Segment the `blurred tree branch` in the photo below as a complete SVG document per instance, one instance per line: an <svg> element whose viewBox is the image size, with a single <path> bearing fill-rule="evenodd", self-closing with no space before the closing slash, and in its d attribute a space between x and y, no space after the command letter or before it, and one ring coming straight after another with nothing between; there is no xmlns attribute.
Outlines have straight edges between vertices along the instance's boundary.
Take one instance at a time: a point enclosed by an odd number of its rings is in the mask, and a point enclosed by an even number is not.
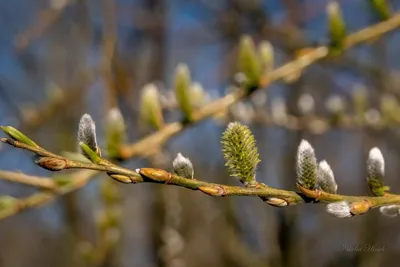
<svg viewBox="0 0 400 267"><path fill-rule="evenodd" d="M43 189L52 190L56 189L57 188L57 184L56 183L53 179L45 177L40 177L28 175L22 173L7 171L0 170L0 179L1 179L12 182L17 183L23 184Z"/></svg>
<svg viewBox="0 0 400 267"><path fill-rule="evenodd" d="M36 39L49 27L61 16L66 7L74 2L74 0L62 0L60 1L56 0L51 1L51 6L43 10L38 14L37 19L34 23L30 24L25 30L15 36L14 41L15 46L19 52L27 48L32 41Z"/></svg>
<svg viewBox="0 0 400 267"><path fill-rule="evenodd" d="M75 191L85 186L90 179L93 178L96 172L91 170L84 170L74 174L72 179L68 180L68 186L57 187L57 190L39 192L25 198L19 199L14 199L13 202L12 207L9 207L0 211L0 220L14 215L24 210L45 205L54 200L57 196L64 195L71 192ZM21 174L15 172L13 176L19 175ZM17 181L20 177L16 179L12 178L13 181Z"/></svg>

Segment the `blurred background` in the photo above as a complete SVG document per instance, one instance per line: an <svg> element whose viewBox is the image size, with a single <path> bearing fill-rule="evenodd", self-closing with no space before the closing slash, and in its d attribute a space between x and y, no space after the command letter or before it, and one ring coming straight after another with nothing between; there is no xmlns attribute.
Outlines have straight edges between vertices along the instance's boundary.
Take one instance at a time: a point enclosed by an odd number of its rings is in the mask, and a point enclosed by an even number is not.
<svg viewBox="0 0 400 267"><path fill-rule="evenodd" d="M147 83L154 83L158 88L166 122L180 121L181 115L173 96L173 79L176 66L183 61L188 65L193 81L200 82L205 91L200 103L205 105L227 93L237 70L237 55L239 39L244 34L249 34L257 44L264 39L270 41L274 48L275 66L279 66L293 59L299 49L327 42L326 0L18 0L0 2L0 125L11 125L19 129L50 151L76 151L76 130L82 113L90 113L96 121L100 145L104 145L104 118L111 108L117 106L123 115L127 130L128 142L132 143L155 131L139 122L140 91ZM127 185L118 183L104 175L98 175L84 187L42 207L28 210L0 221L0 266L138 266L142 267L227 266L335 266L395 266L400 260L400 218L384 218L377 210L349 219L337 219L326 213L323 205L301 205L285 208L273 208L256 198L244 197L215 198L183 188L152 184ZM195 178L218 183L240 185L227 173L220 148L220 136L229 121L237 120L249 126L255 135L262 160L257 172L257 179L273 187L295 190L295 157L298 144L304 137L314 146L318 159L326 159L333 169L341 194L370 195L365 179L367 154L371 147L378 146L386 158L386 181L393 191L400 192L400 165L399 119L400 77L399 31L395 31L369 43L351 49L339 57L318 62L299 75L273 85L232 106L228 112L186 128L167 142L158 152L147 158L133 158L119 163L129 168L156 167L172 171L172 161L179 151L194 163ZM354 32L381 21L366 0L341 0L340 4L348 32ZM0 169L45 176L54 174L36 166L30 153L0 144ZM37 189L0 181L0 194L22 198L35 193ZM360 121L346 118L357 113L360 101L365 104ZM400 0L387 1L394 12L400 9ZM306 123L307 127L292 127L291 121ZM73 176L72 171L60 175Z"/></svg>

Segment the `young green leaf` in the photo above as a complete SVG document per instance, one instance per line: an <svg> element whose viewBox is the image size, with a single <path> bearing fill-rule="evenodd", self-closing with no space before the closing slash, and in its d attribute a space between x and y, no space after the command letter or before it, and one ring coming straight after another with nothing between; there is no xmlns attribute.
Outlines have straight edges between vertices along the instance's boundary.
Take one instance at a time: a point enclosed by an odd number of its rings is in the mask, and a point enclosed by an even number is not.
<svg viewBox="0 0 400 267"><path fill-rule="evenodd" d="M86 144L82 142L79 142L79 146L82 152L82 154L86 156L91 162L96 163L100 163L101 161L101 157Z"/></svg>
<svg viewBox="0 0 400 267"><path fill-rule="evenodd" d="M38 148L39 146L29 138L18 130L11 126L0 126L0 127L3 131L6 134L11 138L15 140L30 146Z"/></svg>

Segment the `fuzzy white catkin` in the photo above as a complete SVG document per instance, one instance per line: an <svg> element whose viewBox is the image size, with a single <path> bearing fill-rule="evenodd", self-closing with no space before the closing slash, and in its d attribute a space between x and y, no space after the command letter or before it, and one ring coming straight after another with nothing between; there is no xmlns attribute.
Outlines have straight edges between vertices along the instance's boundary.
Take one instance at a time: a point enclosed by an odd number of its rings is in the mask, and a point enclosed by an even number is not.
<svg viewBox="0 0 400 267"><path fill-rule="evenodd" d="M314 189L316 182L316 178L317 164L315 155L314 150L307 140L302 140L298 148L297 155L296 169L297 173L297 182L302 186L308 189Z"/></svg>
<svg viewBox="0 0 400 267"><path fill-rule="evenodd" d="M193 179L194 175L194 169L192 164L189 158L185 158L181 153L178 153L176 158L174 159L173 163L173 167L175 174L180 175L178 176L184 177L189 179Z"/></svg>
<svg viewBox="0 0 400 267"><path fill-rule="evenodd" d="M352 217L351 210L349 203L345 201L339 201L341 202L336 202L328 204L326 207L326 211L336 217L341 218L345 218Z"/></svg>
<svg viewBox="0 0 400 267"><path fill-rule="evenodd" d="M337 190L337 184L334 178L334 175L332 170L330 166L325 159L319 163L317 173L317 186L322 190L329 193L336 194Z"/></svg>
<svg viewBox="0 0 400 267"><path fill-rule="evenodd" d="M384 173L385 173L385 169L384 158L379 148L375 147L370 150L369 155L367 162L368 172L368 178L372 178L372 177L376 178L383 179Z"/></svg>
<svg viewBox="0 0 400 267"><path fill-rule="evenodd" d="M81 118L79 123L78 134L78 144L81 142L85 144L94 151L96 152L98 151L98 147L96 137L96 129L95 124L93 120L89 114L84 114Z"/></svg>
<svg viewBox="0 0 400 267"><path fill-rule="evenodd" d="M400 214L400 205L389 205L387 206L383 206L379 208L380 213L386 216L391 217L395 217Z"/></svg>

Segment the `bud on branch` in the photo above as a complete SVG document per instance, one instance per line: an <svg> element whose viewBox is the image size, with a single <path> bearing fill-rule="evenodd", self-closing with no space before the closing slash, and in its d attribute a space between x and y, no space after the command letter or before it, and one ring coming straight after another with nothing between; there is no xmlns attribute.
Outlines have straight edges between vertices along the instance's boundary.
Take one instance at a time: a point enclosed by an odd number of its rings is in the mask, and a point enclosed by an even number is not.
<svg viewBox="0 0 400 267"><path fill-rule="evenodd" d="M236 122L229 124L222 136L221 140L223 156L224 156L226 162L225 166L227 166L231 176L237 177L246 187L254 186L256 183L255 177L256 173L256 168L260 160L254 137L248 127Z"/></svg>
<svg viewBox="0 0 400 267"><path fill-rule="evenodd" d="M297 163L296 167L297 175L297 183L303 187L310 190L315 189L316 185L317 173L317 164L315 155L314 150L310 144L306 140L302 140L298 148L297 155Z"/></svg>

